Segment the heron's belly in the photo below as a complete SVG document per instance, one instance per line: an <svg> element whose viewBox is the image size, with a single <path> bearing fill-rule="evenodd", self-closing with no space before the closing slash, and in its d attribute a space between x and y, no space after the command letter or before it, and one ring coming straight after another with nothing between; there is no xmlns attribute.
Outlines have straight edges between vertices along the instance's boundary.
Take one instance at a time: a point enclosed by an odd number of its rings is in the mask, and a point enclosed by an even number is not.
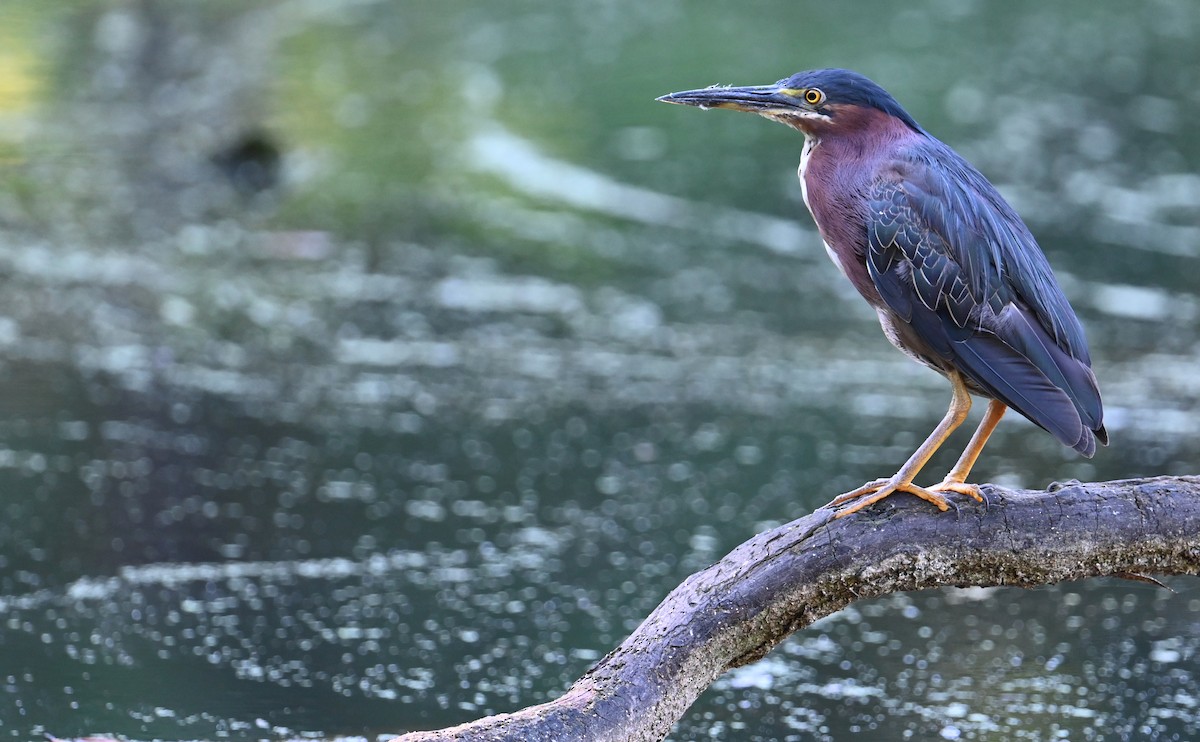
<svg viewBox="0 0 1200 742"><path fill-rule="evenodd" d="M885 336L892 345L914 360L941 373L945 373L950 369L945 360L926 346L910 325L897 317L889 310L885 308L876 308L881 327Z"/></svg>
<svg viewBox="0 0 1200 742"><path fill-rule="evenodd" d="M928 347L917 335L911 326L896 316L886 308L875 308L884 334L892 345L917 362L945 376L955 370L953 364ZM990 398L994 395L984 389L970 377L959 374L971 393Z"/></svg>

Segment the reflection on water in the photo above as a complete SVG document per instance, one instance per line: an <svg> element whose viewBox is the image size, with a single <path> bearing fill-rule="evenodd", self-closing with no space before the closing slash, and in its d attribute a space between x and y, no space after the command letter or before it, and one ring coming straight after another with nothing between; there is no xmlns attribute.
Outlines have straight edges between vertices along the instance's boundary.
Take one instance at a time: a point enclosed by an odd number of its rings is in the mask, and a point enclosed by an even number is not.
<svg viewBox="0 0 1200 742"><path fill-rule="evenodd" d="M768 82L805 65L844 64L876 76L936 132L984 167L1029 217L1089 330L1114 445L1085 462L1021 419L1004 421L978 473L1009 485L1194 472L1200 450L1196 171L1194 14L1186 3L1159 2L1153 14L1110 2L996 8L957 3L851 12L761 2L752 13L698 5L473 3L453 13L370 1L337 8L296 0L256 4L145 2L67 6L10 0L0 12L0 564L0 738L109 732L133 739L257 738L396 732L457 722L551 698L613 646L677 583L759 530L797 516L903 460L946 407L945 383L889 349L870 312L828 263L801 208L793 173L799 144L780 128L721 114L682 116L653 97L710 82ZM673 739L1050 739L1192 739L1197 729L1196 586L1176 579L1173 594L1138 583L1096 581L1037 590L930 591L857 604L796 635L769 659L726 675L674 730ZM880 52L879 27L896 36L893 52Z"/></svg>

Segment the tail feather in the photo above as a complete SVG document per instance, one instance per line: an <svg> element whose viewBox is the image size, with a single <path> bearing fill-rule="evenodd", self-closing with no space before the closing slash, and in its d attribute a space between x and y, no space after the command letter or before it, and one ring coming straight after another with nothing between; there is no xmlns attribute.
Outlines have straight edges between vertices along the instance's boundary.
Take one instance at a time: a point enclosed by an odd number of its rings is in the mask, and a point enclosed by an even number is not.
<svg viewBox="0 0 1200 742"><path fill-rule="evenodd" d="M1089 365L1065 353L1033 319L1027 312L1020 311L1015 305L1011 305L1003 311L998 319L998 335L1046 375L1050 382L1067 393L1074 403L1084 425L1091 430L1102 429L1102 405L1095 376Z"/></svg>
<svg viewBox="0 0 1200 742"><path fill-rule="evenodd" d="M1052 434L1056 439L1087 457L1094 455L1096 447L1096 437L1092 428L1086 426L1074 401L1068 393L1053 383L1043 371L1022 355L1013 353L1011 347L994 336L985 334L954 343L963 373L992 395Z"/></svg>

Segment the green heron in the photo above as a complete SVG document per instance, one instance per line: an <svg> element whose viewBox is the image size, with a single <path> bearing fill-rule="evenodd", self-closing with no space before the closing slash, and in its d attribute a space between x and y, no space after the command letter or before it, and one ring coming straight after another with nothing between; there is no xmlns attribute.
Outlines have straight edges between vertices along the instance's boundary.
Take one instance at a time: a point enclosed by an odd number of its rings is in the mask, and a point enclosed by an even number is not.
<svg viewBox="0 0 1200 742"><path fill-rule="evenodd" d="M669 94L658 99L666 103L752 112L799 130L805 138L798 171L803 197L834 263L875 310L887 339L907 355L947 377L954 391L946 416L893 477L873 481L833 499L833 506L858 499L836 517L845 516L899 491L912 493L947 511L946 491L964 494L984 502L977 486L965 480L1005 410L1010 407L1086 457L1094 455L1097 441L1107 445L1101 400L1084 333L1036 241L1017 213L978 170L925 130L884 89L860 74L836 68L801 72L769 86L712 87ZM982 421L953 468L941 483L926 488L913 484L915 476L969 413L972 393L991 399Z"/></svg>

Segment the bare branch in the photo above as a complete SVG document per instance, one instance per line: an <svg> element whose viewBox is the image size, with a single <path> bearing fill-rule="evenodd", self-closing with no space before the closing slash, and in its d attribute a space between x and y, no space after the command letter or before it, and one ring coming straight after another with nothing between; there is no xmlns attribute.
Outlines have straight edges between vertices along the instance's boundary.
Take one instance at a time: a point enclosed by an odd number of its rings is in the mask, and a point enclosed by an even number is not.
<svg viewBox="0 0 1200 742"><path fill-rule="evenodd" d="M939 513L917 499L898 496L848 518L835 521L827 508L751 538L716 564L688 578L663 601L625 642L595 665L558 699L509 714L496 715L450 729L406 734L394 742L573 740L649 741L662 739L703 690L727 670L759 659L791 633L859 599L936 586L1003 585L1030 587L1086 577L1200 573L1200 477L1161 478L1053 486L1047 491L1016 491L985 485L986 507L965 502L956 513Z"/></svg>

